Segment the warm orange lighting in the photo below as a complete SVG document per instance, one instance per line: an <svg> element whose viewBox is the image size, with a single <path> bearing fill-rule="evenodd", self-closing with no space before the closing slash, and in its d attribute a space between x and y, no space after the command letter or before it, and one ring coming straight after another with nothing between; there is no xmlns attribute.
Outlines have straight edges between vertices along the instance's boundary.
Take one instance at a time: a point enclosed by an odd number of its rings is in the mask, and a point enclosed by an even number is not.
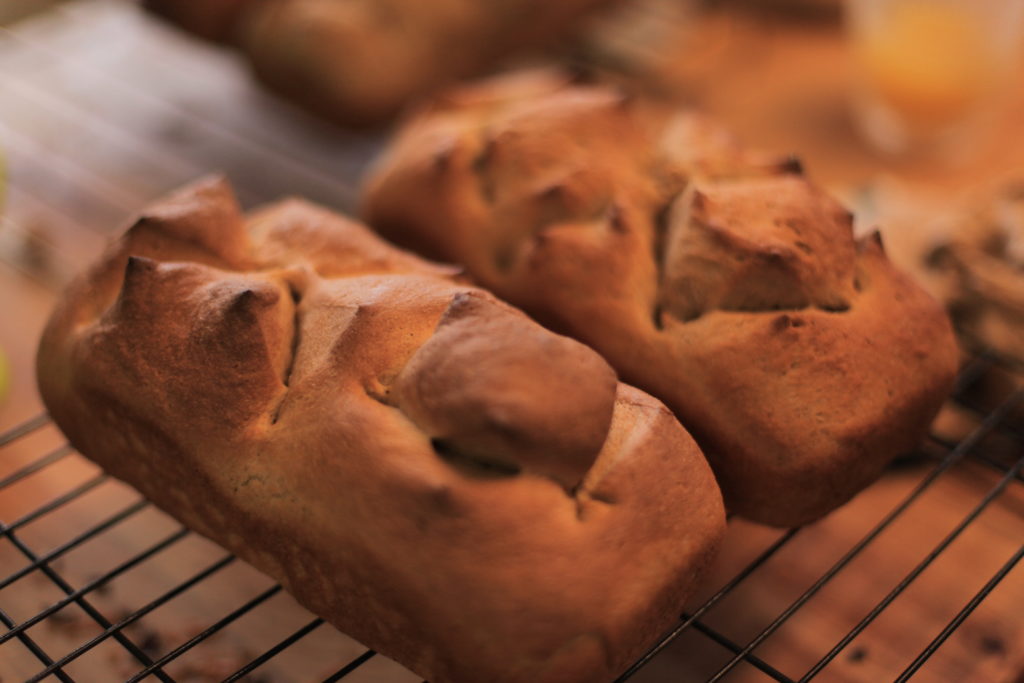
<svg viewBox="0 0 1024 683"><path fill-rule="evenodd" d="M912 127L935 129L951 125L971 114L999 80L1001 66L998 52L986 38L985 24L971 8L934 0L904 0L894 3L880 16L874 30L862 32L857 47L867 84L883 102Z"/></svg>

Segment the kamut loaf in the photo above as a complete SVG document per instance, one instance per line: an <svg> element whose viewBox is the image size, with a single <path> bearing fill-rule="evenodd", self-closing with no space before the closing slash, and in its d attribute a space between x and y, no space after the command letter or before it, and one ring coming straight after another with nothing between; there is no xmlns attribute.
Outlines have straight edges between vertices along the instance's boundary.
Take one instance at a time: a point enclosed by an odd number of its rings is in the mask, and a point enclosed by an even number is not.
<svg viewBox="0 0 1024 683"><path fill-rule="evenodd" d="M626 95L611 87L577 84L554 72L527 72L457 88L439 96L407 120L365 184L362 215L381 235L430 257L464 265L476 282L555 330L581 340L602 353L624 378L664 401L695 436L712 463L730 509L753 520L783 526L807 523L843 503L875 478L895 456L916 447L950 387L957 364L956 344L942 307L888 261L877 233L855 239L850 213L804 176L798 163L749 152L710 119Z"/></svg>
<svg viewBox="0 0 1024 683"><path fill-rule="evenodd" d="M48 411L76 448L193 529L216 541L282 583L301 603L350 635L433 682L579 683L611 680L674 619L712 558L724 530L723 504L710 469L691 438L661 403L620 382L600 356L577 342L548 332L516 310L432 264L386 245L363 227L319 207L292 199L243 216L225 182L214 179L190 187L148 209L104 257L69 287L45 330L38 353L38 382Z"/></svg>
<svg viewBox="0 0 1024 683"><path fill-rule="evenodd" d="M270 87L332 120L348 125L375 125L389 120L411 102L461 78L482 74L507 56L549 44L571 32L588 14L622 0L203 0L145 0L145 6L195 34L236 46L245 54L258 77Z"/></svg>

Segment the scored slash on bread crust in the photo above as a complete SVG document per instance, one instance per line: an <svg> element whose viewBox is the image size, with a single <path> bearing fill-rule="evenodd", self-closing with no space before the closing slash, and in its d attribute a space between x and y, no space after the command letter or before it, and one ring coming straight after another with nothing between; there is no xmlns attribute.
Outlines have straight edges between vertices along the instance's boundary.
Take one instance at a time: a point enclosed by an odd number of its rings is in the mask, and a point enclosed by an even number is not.
<svg viewBox="0 0 1024 683"><path fill-rule="evenodd" d="M617 380L611 369L593 350L547 331L490 294L460 282L455 273L388 246L361 226L308 203L292 199L243 216L224 180L196 183L149 210L93 267L70 286L43 334L37 364L41 393L54 420L78 449L190 527L211 538L281 582L300 602L350 635L434 682L566 683L611 680L673 621L713 556L724 530L724 509L712 473L694 442L662 404Z"/></svg>
<svg viewBox="0 0 1024 683"><path fill-rule="evenodd" d="M624 378L663 400L695 436L711 461L731 511L779 527L807 523L843 503L876 477L893 457L916 447L951 386L958 360L955 339L941 307L889 263L877 235L854 239L851 214L804 177L799 164L752 154L706 118L629 96L609 87L579 85L554 72L526 72L459 88L439 96L404 124L363 188L363 218L383 235L430 257L463 265L475 281L555 330L577 338L602 353Z"/></svg>

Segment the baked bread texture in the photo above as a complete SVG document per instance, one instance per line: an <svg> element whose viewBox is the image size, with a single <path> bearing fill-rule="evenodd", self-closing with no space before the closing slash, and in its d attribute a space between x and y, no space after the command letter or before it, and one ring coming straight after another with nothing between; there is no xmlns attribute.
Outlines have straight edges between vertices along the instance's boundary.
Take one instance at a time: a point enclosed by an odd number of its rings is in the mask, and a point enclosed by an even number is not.
<svg viewBox="0 0 1024 683"><path fill-rule="evenodd" d="M248 57L258 77L272 88L331 119L349 125L374 125L390 119L410 102L460 78L480 74L511 54L555 41L576 26L588 13L621 0L364 0L154 0L145 0L146 7L199 36L235 45Z"/></svg>
<svg viewBox="0 0 1024 683"><path fill-rule="evenodd" d="M555 330L577 338L602 353L624 378L663 400L694 435L713 465L729 509L753 520L783 526L807 523L843 503L879 475L891 458L916 446L949 389L958 363L955 341L943 309L888 261L878 234L855 240L850 213L805 178L797 162L769 159L744 149L709 119L630 97L608 87L580 85L552 72L530 72L467 86L442 95L405 123L365 184L362 216L385 236L430 257L462 264L478 283Z"/></svg>
<svg viewBox="0 0 1024 683"><path fill-rule="evenodd" d="M948 235L930 250L923 262L928 273L936 282L941 296L946 302L957 328L975 344L996 350L1019 363L1024 363L1024 179L1001 186L978 202L976 207L955 219Z"/></svg>
<svg viewBox="0 0 1024 683"><path fill-rule="evenodd" d="M221 544L279 581L304 605L355 638L433 682L589 682L613 679L674 619L712 557L724 531L724 509L712 473L693 440L660 402L618 380L595 351L552 333L482 290L466 285L448 267L436 266L387 245L360 225L303 201L288 200L243 216L226 182L214 179L195 184L149 209L94 267L70 285L43 335L38 356L39 387L51 416L80 451L190 527Z"/></svg>

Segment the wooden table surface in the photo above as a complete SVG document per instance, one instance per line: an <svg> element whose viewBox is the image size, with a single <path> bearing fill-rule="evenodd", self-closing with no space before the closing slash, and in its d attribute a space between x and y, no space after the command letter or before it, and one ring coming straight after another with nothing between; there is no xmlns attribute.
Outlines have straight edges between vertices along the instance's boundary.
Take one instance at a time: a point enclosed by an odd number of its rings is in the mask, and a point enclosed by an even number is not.
<svg viewBox="0 0 1024 683"><path fill-rule="evenodd" d="M10 181L0 228L0 345L11 363L12 391L0 404L0 432L41 412L32 369L34 347L58 288L148 201L194 177L216 170L228 172L246 206L296 193L342 210L352 208L357 176L381 144L381 135L344 132L309 117L255 88L236 57L178 35L125 4L106 0L82 0L0 34L0 147L7 159ZM663 88L716 114L756 146L801 154L811 174L842 194L884 176L919 194L950 200L1024 169L1024 136L1013 134L1024 115L1024 91L1012 94L1005 116L972 166L953 168L892 162L868 151L851 132L844 106L848 65L840 30L834 22L777 20L759 14L723 12L697 18L645 65ZM795 679L802 675L962 521L1000 476L992 469L967 460L954 466L754 651L762 660ZM818 680L871 682L894 679L1024 541L1024 485L1010 485L825 671ZM800 531L701 621L741 646L753 639L917 486L933 464L924 458L903 464L835 515ZM1017 567L914 678L923 681L1015 681L1024 666L1024 569ZM152 614L132 634L160 654L269 585L265 578L236 562L223 574ZM183 659L176 671L182 680L216 680L311 618L285 596L276 596L254 616ZM221 556L211 544L191 536L95 600L113 615L135 608L155 591ZM172 534L177 525L153 509L127 525L118 526L63 560L59 568L74 586L84 584L112 562ZM66 510L24 527L25 542L42 553L139 498L117 482L104 481ZM359 646L324 626L262 669L264 681L321 679L360 651ZM0 521L7 523L99 473L88 462L75 455L0 492ZM639 681L703 681L733 655L692 628L635 678ZM702 596L710 595L785 533L733 520L724 553ZM59 594L37 573L0 590L0 606L17 620L29 617ZM0 450L0 479L62 442L49 426ZM122 648L110 642L71 668L77 680L110 681L127 671ZM57 656L93 633L95 625L79 613L56 626L41 625L32 631ZM0 681L22 680L39 668L19 642L0 644ZM386 660L376 658L350 681L418 680ZM18 570L27 560L0 538L0 578ZM769 681L757 668L741 663L725 680Z"/></svg>

